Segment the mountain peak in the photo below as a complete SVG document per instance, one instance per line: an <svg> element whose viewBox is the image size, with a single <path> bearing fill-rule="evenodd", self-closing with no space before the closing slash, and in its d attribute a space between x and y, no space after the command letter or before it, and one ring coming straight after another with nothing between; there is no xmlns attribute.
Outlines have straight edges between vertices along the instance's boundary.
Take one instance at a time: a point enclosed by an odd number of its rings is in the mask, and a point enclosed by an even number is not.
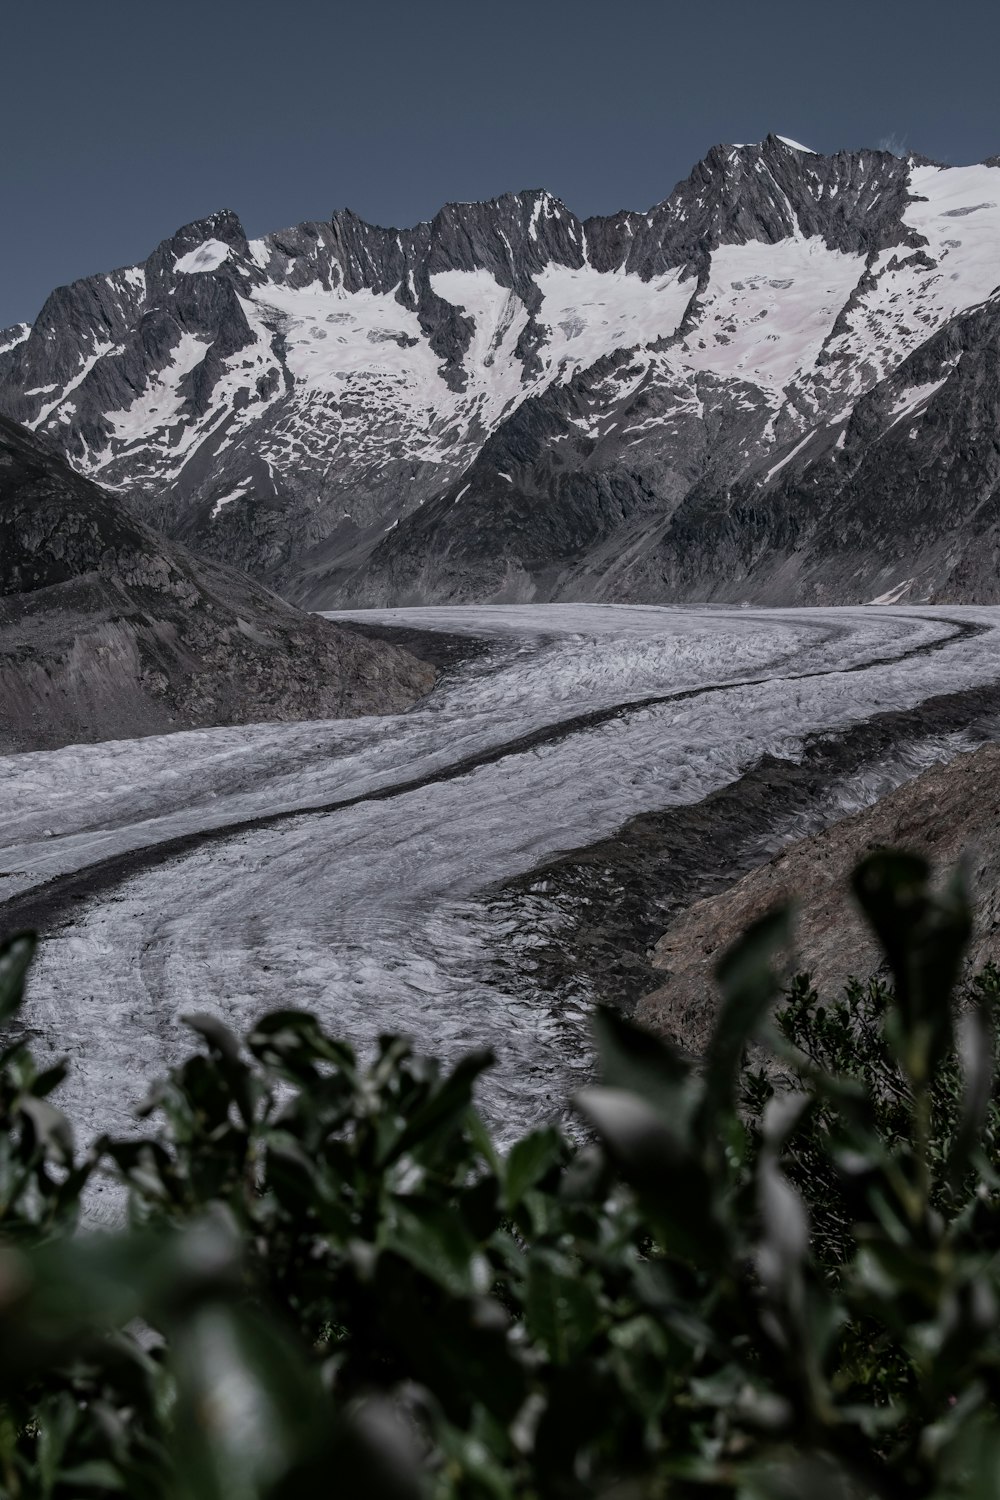
<svg viewBox="0 0 1000 1500"><path fill-rule="evenodd" d="M242 224L237 214L232 209L220 209L208 215L190 222L177 230L170 240L175 243L192 243L210 238L219 239L234 246L246 243L246 235Z"/></svg>
<svg viewBox="0 0 1000 1500"><path fill-rule="evenodd" d="M755 149L763 150L767 149L782 148L810 155L817 155L821 154L791 138L770 132L762 141L752 143L742 142L731 143L732 148L740 150ZM730 148L723 145L716 149L724 151Z"/></svg>
<svg viewBox="0 0 1000 1500"><path fill-rule="evenodd" d="M249 250L248 240L239 217L232 210L223 209L184 225L160 245L154 254L167 263L172 256L174 269L183 272L202 272L217 269L234 253L239 257L246 256Z"/></svg>
<svg viewBox="0 0 1000 1500"><path fill-rule="evenodd" d="M882 150L821 154L774 132L753 145L715 145L666 199L649 210L581 219L541 186L441 208L432 220L407 229L381 228L346 210L248 242L238 216L225 209L183 226L140 266L92 277L52 297L26 340L16 329L0 347L0 409L48 435L80 468L132 493L181 535L320 604L338 602L333 581L390 565L405 571L403 540L430 547L470 516L464 540L473 551L491 534L494 511L531 532L536 514L555 528L530 544L543 562L557 533L585 550L588 527L625 524L635 503L665 514L701 485L781 484L799 468L784 462L816 433L854 411L868 391L994 289L1000 183L990 166L944 170ZM920 366L917 391L943 380L949 348ZM589 505L592 484L595 510L560 530L564 506ZM375 602L358 583L353 602Z"/></svg>

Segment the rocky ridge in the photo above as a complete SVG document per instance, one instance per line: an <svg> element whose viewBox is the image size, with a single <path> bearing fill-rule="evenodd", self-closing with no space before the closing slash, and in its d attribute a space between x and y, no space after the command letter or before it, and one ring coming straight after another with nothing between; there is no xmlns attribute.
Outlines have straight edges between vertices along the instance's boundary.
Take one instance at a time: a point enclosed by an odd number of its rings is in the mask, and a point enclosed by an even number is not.
<svg viewBox="0 0 1000 1500"><path fill-rule="evenodd" d="M845 602L873 598L994 599L998 586L997 476L1000 171L996 161L956 169L874 150L822 156L772 135L758 145L718 146L653 209L582 220L542 190L449 207L408 231L369 226L348 210L252 241L228 211L183 228L141 264L53 292L34 325L0 335L0 409L56 441L76 468L129 490L145 515L203 552L249 569L310 606L485 600L582 599Z"/></svg>
<svg viewBox="0 0 1000 1500"><path fill-rule="evenodd" d="M432 685L436 672L404 649L340 630L319 617L304 615L255 582L222 565L198 559L135 519L118 499L75 472L39 438L0 417L0 752L45 749L64 744L132 736L207 725L401 711Z"/></svg>

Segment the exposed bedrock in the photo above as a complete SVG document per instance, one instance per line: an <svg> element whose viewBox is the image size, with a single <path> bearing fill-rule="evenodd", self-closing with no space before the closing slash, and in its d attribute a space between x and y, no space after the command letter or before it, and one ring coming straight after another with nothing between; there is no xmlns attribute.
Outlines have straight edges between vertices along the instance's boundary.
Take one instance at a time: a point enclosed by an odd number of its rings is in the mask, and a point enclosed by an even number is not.
<svg viewBox="0 0 1000 1500"><path fill-rule="evenodd" d="M204 725L391 712L405 708L432 685L436 671L400 647L343 631L325 620L300 613L260 585L222 565L198 559L135 519L121 501L73 471L36 436L0 417L0 751L40 749L68 743L135 736Z"/></svg>

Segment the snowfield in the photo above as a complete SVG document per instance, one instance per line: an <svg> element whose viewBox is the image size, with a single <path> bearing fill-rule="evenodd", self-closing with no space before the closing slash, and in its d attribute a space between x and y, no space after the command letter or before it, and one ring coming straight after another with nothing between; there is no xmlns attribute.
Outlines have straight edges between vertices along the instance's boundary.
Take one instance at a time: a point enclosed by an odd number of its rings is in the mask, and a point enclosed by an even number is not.
<svg viewBox="0 0 1000 1500"><path fill-rule="evenodd" d="M0 758L0 793L5 811L0 859L0 900L42 889L45 883L129 851L147 850L138 872L103 880L92 899L64 906L43 944L31 983L27 1018L42 1058L68 1053L73 1067L61 1101L87 1132L127 1130L148 1082L193 1044L178 1017L188 1010L212 1010L240 1029L269 1006L304 1005L363 1048L385 1030L406 1030L422 1048L451 1058L472 1046L493 1046L499 1060L482 1093L486 1110L508 1135L559 1110L588 1065L587 995L561 1007L508 982L506 963L524 936L489 898L490 888L565 850L608 835L636 812L695 802L739 776L764 753L796 758L805 736L1000 678L1000 609L874 608L782 611L555 605L380 611L356 618L489 637L490 651L455 670L416 710L394 717L212 730ZM166 839L231 829L181 852L156 850Z"/></svg>

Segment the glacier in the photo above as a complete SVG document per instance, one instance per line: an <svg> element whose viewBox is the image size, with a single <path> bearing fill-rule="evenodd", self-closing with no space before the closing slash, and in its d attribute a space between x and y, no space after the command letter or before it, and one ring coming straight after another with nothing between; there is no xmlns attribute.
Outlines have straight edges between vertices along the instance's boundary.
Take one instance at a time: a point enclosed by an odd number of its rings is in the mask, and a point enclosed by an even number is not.
<svg viewBox="0 0 1000 1500"><path fill-rule="evenodd" d="M639 812L698 802L769 754L796 759L807 735L830 732L945 694L996 684L1000 610L890 607L786 611L555 605L397 610L364 614L385 624L470 634L490 647L448 673L428 701L397 717L209 730L6 757L0 763L6 817L0 854L0 910L25 914L34 902L49 914L24 1016L42 1060L66 1053L73 1065L61 1101L87 1132L128 1130L146 1084L192 1045L179 1017L191 1009L212 1011L239 1029L269 1006L304 1005L363 1049L383 1030L404 1030L423 1049L452 1058L472 1046L490 1045L499 1060L483 1086L483 1108L508 1133L557 1114L590 1066L588 993L557 1001L511 980L511 959L538 937L519 929L493 892L558 852L595 841ZM898 774L914 774L932 748Z"/></svg>

